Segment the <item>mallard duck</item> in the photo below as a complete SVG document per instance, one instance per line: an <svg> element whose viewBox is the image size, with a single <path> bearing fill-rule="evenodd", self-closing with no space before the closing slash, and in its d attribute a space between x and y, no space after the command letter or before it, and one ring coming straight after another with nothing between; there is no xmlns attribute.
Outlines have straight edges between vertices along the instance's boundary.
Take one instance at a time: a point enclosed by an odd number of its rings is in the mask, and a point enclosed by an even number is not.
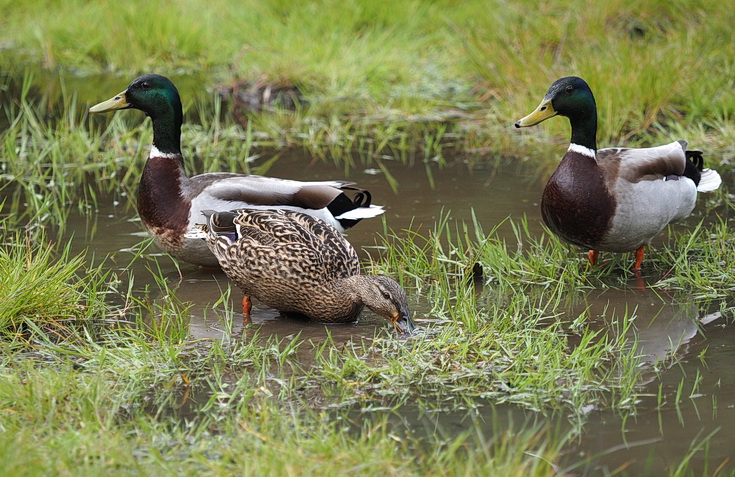
<svg viewBox="0 0 735 477"><path fill-rule="evenodd" d="M694 208L698 192L711 191L719 187L722 180L716 171L703 168L702 152L686 150L686 141L676 141L662 146L647 148L614 148L596 149L597 112L595 100L589 85L582 78L572 76L559 79L552 84L539 106L530 114L515 123L517 128L535 125L556 115L567 116L571 124L571 143L560 164L547 183L543 192L541 206L543 220L551 231L570 243L587 248L590 262L595 264L600 251L621 252L635 251L634 272L639 272L644 255L645 246L671 222L687 217Z"/></svg>
<svg viewBox="0 0 735 477"><path fill-rule="evenodd" d="M122 93L89 109L92 114L131 108L141 110L151 118L154 132L153 143L140 182L137 205L139 215L145 227L161 249L186 262L204 266L217 267L217 261L203 241L185 238L185 232L204 220L201 211L207 209L219 211L236 209L245 207L288 208L317 216L342 232L364 218L374 217L383 213L382 207L371 205L370 193L354 187L352 182L338 180L307 182L233 173L207 173L190 177L186 175L180 145L181 127L183 119L182 105L178 91L172 82L164 76L148 74L135 79ZM352 200L345 194L345 190L357 191Z"/></svg>
<svg viewBox="0 0 735 477"><path fill-rule="evenodd" d="M346 323L356 321L364 306L391 321L400 332L411 333L415 327L408 309L406 294L396 281L386 276L361 275L358 256L355 250L334 227L313 216L289 210L242 209L223 212L205 211L206 222L187 234L192 238L204 239L225 273L244 292L243 312L247 321L250 314L251 304L249 297L256 298L268 306L285 313L295 313L323 323Z"/></svg>

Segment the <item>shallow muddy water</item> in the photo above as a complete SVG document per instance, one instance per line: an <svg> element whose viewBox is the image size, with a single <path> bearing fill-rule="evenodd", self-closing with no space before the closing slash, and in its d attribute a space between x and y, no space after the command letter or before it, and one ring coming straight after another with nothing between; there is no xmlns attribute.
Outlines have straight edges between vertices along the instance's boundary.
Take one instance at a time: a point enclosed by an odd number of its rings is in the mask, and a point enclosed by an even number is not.
<svg viewBox="0 0 735 477"><path fill-rule="evenodd" d="M566 452L561 467L583 462L583 466L571 470L584 474L596 474L623 468L633 476L679 463L693 444L715 433L708 445L708 457L703 450L694 454L692 469L702 469L707 459L735 468L729 457L735 454L735 439L730 431L735 425L735 376L730 365L735 359L735 331L718 315L719 303L702 306L681 296L637 289L633 281L626 287L600 289L573 296L563 313L570 321L585 312L592 327L607 328L610 315L634 314L643 368L663 367L667 370L659 377L652 372L644 374L644 402L639 405L637 414L623 422L618 414L602 409L590 409L579 441ZM429 231L442 214L450 215L450 221L471 223L473 210L486 232L506 218L528 217L530 234L542 233L538 203L544 183L534 174L507 162L503 167L479 166L471 170L460 160L443 167L431 166L432 187L424 164L409 166L389 161L385 162L398 183L398 193L393 192L381 172L355 167L346 178L343 169L332 164L313 161L300 153L284 154L267 173L272 176L308 180L347 178L372 192L374 203L384 205L386 225L398 233L405 228ZM159 256L158 263L179 300L191 303L190 335L197 339L226 339L256 329L263 335L289 336L300 333L300 339L324 340L328 333L337 344L353 339L373 337L377 328L390 329L389 324L366 311L357 324L329 326L287 319L255 302L252 327L246 328L237 318L230 324L222 306L212 307L229 283L221 272L200 269L183 263L179 267L151 246L145 254ZM74 252L86 250L100 258L113 253L109 266L125 269L145 234L127 197L100 196L97 213L85 217L72 211L64 236L72 241ZM473 412L490 438L512 422L554 427L567 426L565 416L547 417L511 406L487 405ZM468 415L459 411L424 413L408 408L401 412L400 424L421 433L441 431L454 436L466 430ZM383 229L381 219L366 220L349 231L348 240L365 256ZM132 266L136 293L155 285L147 260L137 260ZM411 309L419 325L431 323L430 304L409 292ZM511 241L516 240L508 223L500 228L500 235ZM237 312L241 294L233 287L230 306ZM0 200L12 191L8 188L0 192ZM686 387L680 391L679 386L685 376ZM107 91L97 98L108 98Z"/></svg>
<svg viewBox="0 0 735 477"><path fill-rule="evenodd" d="M583 462L585 466L573 470L588 474L613 470L623 465L633 475L680 461L695 440L716 433L709 445L709 455L720 463L735 451L735 441L727 430L735 425L735 377L729 364L735 359L734 333L717 311L717 302L704 309L679 297L638 287L634 281L628 287L599 289L573 296L563 313L570 321L586 312L590 325L610 332L608 317L634 314L642 365L650 370L655 363L668 369L659 380L653 371L644 374L645 402L638 407L638 414L623 423L619 415L604 409L590 409L581 439L558 464L562 467ZM385 221L394 231L420 225L430 229L442 213L450 213L452 221L471 221L471 208L486 230L510 216L515 219L527 215L531 234L541 233L537 203L543 183L514 167L470 170L459 162L432 171L436 186L431 189L423 165L413 167L394 164L390 170L400 183L398 195L393 194L382 175L355 169L348 178L373 192L374 202L386 205ZM299 332L300 338L321 342L330 335L337 344L362 337L371 338L378 328L390 329L388 323L366 311L357 324L328 326L285 318L255 302L252 327L246 328L238 318L229 323L222 307L212 308L229 282L222 273L180 263L180 269L152 246L145 252L156 257L178 299L191 303L190 333L193 338L224 339L241 336L257 329L261 335L293 336ZM124 204L126 198L100 197L98 214L86 218L72 213L66 234L73 237L74 250L92 250L98 258L111 253L120 267L126 267L134 249L145 236L133 208ZM490 437L508 424L562 427L568 426L563 416L545 418L511 406L485 406L472 419L481 422ZM468 416L458 411L419 413L408 408L401 411L400 425L421 434L423 429L440 429L451 436L465 430ZM330 164L313 162L298 154L283 155L268 175L316 180L341 177L341 170ZM375 234L383 232L381 220L365 220L349 231L348 238L358 249L375 245ZM430 305L420 297L410 295L410 305L419 325L431 322ZM133 264L137 291L154 284L145 260ZM233 287L230 306L237 312L241 293ZM683 376L687 385L679 402L674 399ZM510 227L501 227L501 235L514 240ZM705 460L703 451L695 454L694 462ZM693 391L696 376L701 376L699 387ZM706 360L698 359L706 350Z"/></svg>
<svg viewBox="0 0 735 477"><path fill-rule="evenodd" d="M393 165L390 172L399 182L398 194L393 193L382 175L371 169L354 169L347 178L373 193L373 203L385 206L384 219L388 228L400 235L403 228L428 233L443 214L450 216L450 223L471 222L473 209L479 222L488 230L511 215L517 219L525 214L532 216L538 206L531 198L537 185L533 179L519 174L511 167L501 170L477 168L471 170L462 162L448 166L431 168L436 187L431 187L423 164L415 166ZM98 200L99 209L94 216L82 216L72 211L65 234L73 237L73 252L88 250L101 257L107 254L116 254L115 262L125 267L142 240L147 237L128 198L124 196L115 198L102 196ZM176 289L177 296L183 301L192 303L192 333L195 338L221 338L221 329L218 318L207 315L209 304L217 300L229 283L222 272L204 269L181 262L178 269L173 261L151 244L145 253L150 256L156 256L163 272L170 280L169 286ZM345 176L341 169L330 164L314 162L299 153L282 156L269 171L268 176L309 180L326 180ZM312 327L323 332L325 326L289 320L254 302L253 323L260 326L268 333L292 333L295 325L305 335ZM383 218L364 220L348 231L347 238L364 258L378 242L378 235L383 233ZM366 311L358 324L347 326L329 326L336 338L345 330L347 340L352 334L352 326L369 328L360 332L370 336L375 326L388 326ZM151 284L145 281L147 263L142 261L132 265L138 288ZM412 311L420 317L425 314L427 305L410 296ZM500 234L515 242L511 226L500 227ZM540 233L543 227L533 219L528 226L532 233ZM239 291L233 288L233 303L238 301Z"/></svg>

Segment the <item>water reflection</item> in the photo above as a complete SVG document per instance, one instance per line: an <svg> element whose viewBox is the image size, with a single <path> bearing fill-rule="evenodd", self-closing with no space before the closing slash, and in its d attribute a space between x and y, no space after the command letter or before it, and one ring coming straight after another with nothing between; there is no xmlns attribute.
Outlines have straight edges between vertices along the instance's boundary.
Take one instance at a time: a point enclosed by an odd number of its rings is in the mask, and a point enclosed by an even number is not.
<svg viewBox="0 0 735 477"><path fill-rule="evenodd" d="M679 346L676 364L644 388L643 401L637 406L638 412L629 420L622 422L619 415L609 411L600 411L590 414L579 444L565 459L568 463L584 461L583 475L604 474L624 465L627 475L652 475L653 470L666 474L663 469L674 470L686 455L691 454L691 469L695 475L707 475L720 465L731 471L733 467L732 457L735 453L735 445L728 430L735 425L735 382L728 371L735 356L735 349L732 345L735 335L732 329L717 319L704 323L718 314L712 314L700 320L702 333L687 342L686 348Z"/></svg>
<svg viewBox="0 0 735 477"><path fill-rule="evenodd" d="M391 333L393 328L388 321L366 310L362 313L358 322L349 324L323 324L281 315L275 310L267 307L254 299L250 326L243 323L240 305L242 294L238 287L232 286L223 272L201 269L186 272L180 279L177 271L168 274L167 281L179 300L190 303L190 334L193 339L223 339L251 336L257 331L260 336L276 335L281 337L299 333L301 339L323 341L329 335L337 345L353 340L359 340L364 337L372 337L380 330ZM409 296L409 308L414 315L423 316L428 310L428 306L421 297ZM231 292L225 303L217 303L222 295L227 292L228 286Z"/></svg>
<svg viewBox="0 0 735 477"><path fill-rule="evenodd" d="M642 289L636 288L612 288L596 289L578 298L578 302L568 312L570 317L586 316L585 322L595 329L602 329L610 333L625 333L629 341L636 344L632 352L639 356L642 364L650 365L672 364L671 358L676 354L685 354L689 342L697 335L702 323L698 305L692 302L679 300L663 291L652 289ZM628 330L622 330L623 320L627 316L633 324ZM711 315L707 317L707 324L713 320Z"/></svg>
<svg viewBox="0 0 735 477"><path fill-rule="evenodd" d="M696 359L715 343L728 340L722 334L726 329L723 316L714 308L679 299L657 290L640 290L631 283L631 288L616 289L610 288L594 290L580 298L569 308L568 317L585 316L590 326L608 333L625 333L632 344L630 352L638 357L642 369L641 380L643 401L637 404L637 413L628 421L621 421L620 416L609 410L595 410L588 415L580 441L564 459L566 465L576 465L574 471L586 475L611 473L616 469L624 469L627 475L649 475L652 470L675 469L692 446L705 441L708 435L718 432L721 425L732 426L735 422L734 404L721 402L723 381L700 379L704 369L711 376L720 374L711 370L713 359L711 353L706 362ZM714 439L708 443L710 456L697 451L692 458L692 469L703 469L706 463L726 462L734 449L731 442ZM626 331L621 326L624 316L630 317L633 325ZM735 381L732 381L725 395L735 395ZM723 346L730 358L735 352L732 346Z"/></svg>
<svg viewBox="0 0 735 477"><path fill-rule="evenodd" d="M399 197L394 193L385 177L370 170L352 170L347 178L372 192L374 202L384 205L386 210L384 218L364 220L348 232L347 238L364 258L368 255L362 247L374 246L384 226L397 231L409 228L429 231L442 214L451 214L450 222L471 222L473 210L479 221L489 227L506 219L509 214L521 215L535 211L538 206L527 198L536 194L538 186L532 175L522 174L518 169L482 167L472 170L460 160L446 166L389 164L390 172L399 182ZM191 332L193 337L220 339L228 334L241 335L244 330L236 307L242 293L233 286L229 306L237 317L234 321L226 306L212 307L230 285L224 274L184 263L176 263L148 242L129 195L116 196L100 195L94 215L84 216L75 211L70 212L62 240L71 239L73 253L87 250L97 258L111 255L110 264L129 271L135 278L135 289L139 291L156 287L153 275L147 268L159 270L181 301L191 303ZM344 171L330 163L314 162L300 153L283 154L268 172L270 176L306 180L326 180L344 176ZM322 324L299 322L280 316L273 310L261 307L256 301L252 321L266 334L289 334L300 330L303 337L324 338L327 328ZM346 341L354 337L372 336L377 328L387 327L385 321L365 311L357 324L328 327L334 339ZM413 316L422 317L430 307L418 297L409 296ZM499 235L512 238L512 228L508 225L500 228ZM541 233L541 224L532 221L529 227L532 233ZM129 264L142 247L146 247L142 257Z"/></svg>

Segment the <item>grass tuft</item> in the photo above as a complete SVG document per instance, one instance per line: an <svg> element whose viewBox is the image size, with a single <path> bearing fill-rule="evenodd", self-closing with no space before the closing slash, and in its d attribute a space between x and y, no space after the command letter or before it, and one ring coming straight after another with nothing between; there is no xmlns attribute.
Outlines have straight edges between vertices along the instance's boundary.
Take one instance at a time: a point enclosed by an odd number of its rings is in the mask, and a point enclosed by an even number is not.
<svg viewBox="0 0 735 477"><path fill-rule="evenodd" d="M63 339L75 337L86 326L103 317L107 308L103 287L106 277L102 270L87 269L84 254L71 256L69 244L59 251L41 238L40 245L33 245L30 236L6 234L0 249L0 295L4 297L0 302L0 334L7 340L28 340L32 330L39 329Z"/></svg>

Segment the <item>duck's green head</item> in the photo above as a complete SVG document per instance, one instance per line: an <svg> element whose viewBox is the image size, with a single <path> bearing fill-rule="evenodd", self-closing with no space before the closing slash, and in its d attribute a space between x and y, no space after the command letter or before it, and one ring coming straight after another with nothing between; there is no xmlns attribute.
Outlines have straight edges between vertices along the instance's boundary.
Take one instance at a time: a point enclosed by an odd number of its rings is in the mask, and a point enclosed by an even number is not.
<svg viewBox="0 0 735 477"><path fill-rule="evenodd" d="M166 153L179 153L180 147L180 132L183 119L182 105L178 91L172 82L166 77L155 74L148 74L137 78L122 92L110 99L93 106L88 110L92 113L101 113L123 109L139 109L152 118L154 133L154 144L159 151Z"/></svg>
<svg viewBox="0 0 735 477"><path fill-rule="evenodd" d="M178 91L172 82L164 76L153 74L148 74L137 78L129 85L127 89L110 99L94 106L88 110L92 113L100 113L129 108L141 110L153 119L164 116L181 116L182 107Z"/></svg>
<svg viewBox="0 0 735 477"><path fill-rule="evenodd" d="M519 127L533 126L555 115L565 116L571 119L595 115L596 111L595 99L589 86L582 78L571 76L556 80L551 86L540 104L532 113L516 122L514 126Z"/></svg>
<svg viewBox="0 0 735 477"><path fill-rule="evenodd" d="M595 140L597 124L597 116L595 99L589 85L581 78L574 76L569 76L557 80L553 83L537 108L530 114L514 123L516 128L534 126L547 119L557 115L565 116L569 118L572 128L572 142L596 150Z"/></svg>

